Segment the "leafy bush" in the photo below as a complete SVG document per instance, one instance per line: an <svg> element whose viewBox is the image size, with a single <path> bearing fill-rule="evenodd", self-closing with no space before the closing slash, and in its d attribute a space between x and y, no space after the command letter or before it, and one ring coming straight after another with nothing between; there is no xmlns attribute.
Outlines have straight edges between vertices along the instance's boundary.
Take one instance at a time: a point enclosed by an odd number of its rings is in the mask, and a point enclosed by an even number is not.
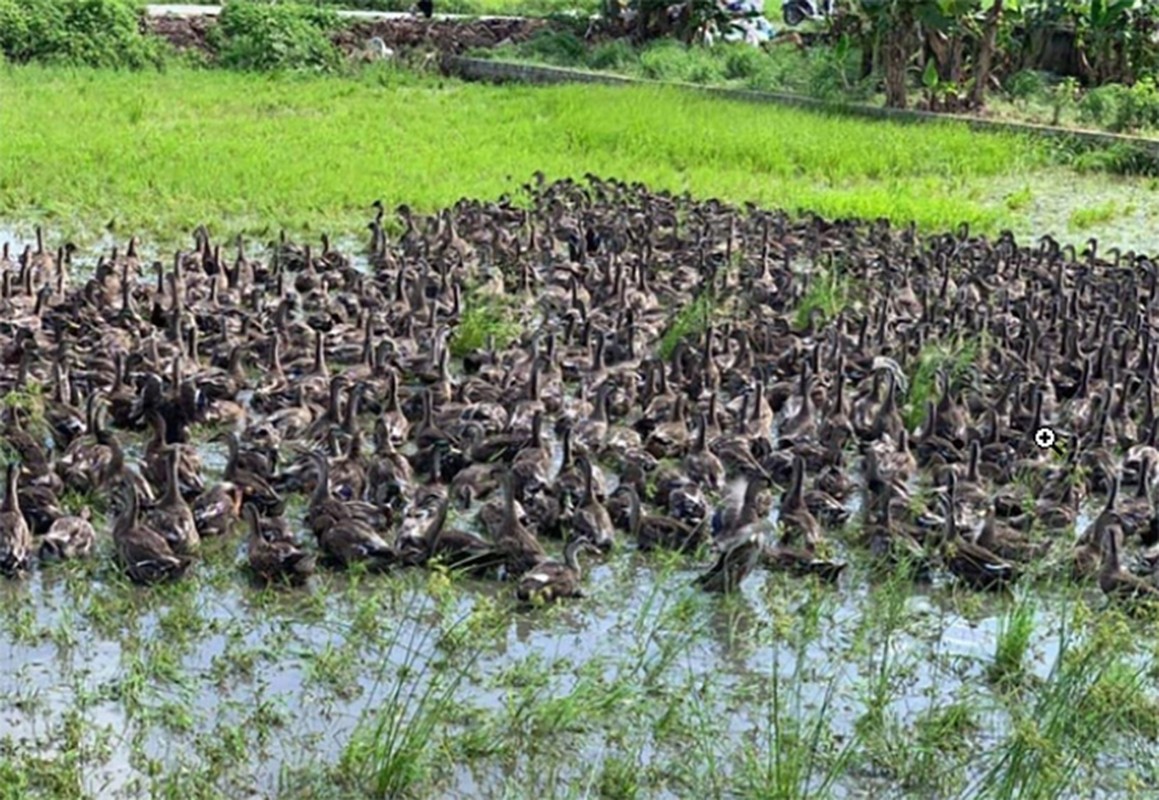
<svg viewBox="0 0 1159 800"><path fill-rule="evenodd" d="M636 54L630 43L623 39L618 39L595 46L589 55L587 62L592 69L605 70L624 70L635 62Z"/></svg>
<svg viewBox="0 0 1159 800"><path fill-rule="evenodd" d="M768 58L763 52L746 44L729 46L725 57L724 74L729 79L749 79L761 72Z"/></svg>
<svg viewBox="0 0 1159 800"><path fill-rule="evenodd" d="M545 30L537 34L525 43L524 51L533 57L554 64L564 66L573 66L583 63L586 49L582 40L570 32L566 31Z"/></svg>
<svg viewBox="0 0 1159 800"><path fill-rule="evenodd" d="M140 26L142 6L134 0L0 0L0 50L7 59L18 63L37 61L85 66L135 69L160 64L162 49L158 39L142 34Z"/></svg>
<svg viewBox="0 0 1159 800"><path fill-rule="evenodd" d="M210 31L210 41L224 66L242 70L257 71L298 69L320 71L332 70L341 63L340 53L328 36L340 21L333 11L294 3L272 5L254 0L234 0L225 6L218 25Z"/></svg>
<svg viewBox="0 0 1159 800"><path fill-rule="evenodd" d="M640 64L643 75L649 79L679 81L695 83L708 83L722 81L723 75L720 62L716 61L710 52L700 48L690 48L671 40L660 40L643 51L640 56Z"/></svg>
<svg viewBox="0 0 1159 800"><path fill-rule="evenodd" d="M1024 103L1037 97L1045 95L1048 85L1047 77L1043 72L1035 70L1022 70L1010 76L1006 81L1004 87L1010 98L1016 102Z"/></svg>
<svg viewBox="0 0 1159 800"><path fill-rule="evenodd" d="M1085 94L1078 104L1080 117L1116 132L1159 126L1159 92L1152 77L1145 77L1130 87L1117 84L1111 84L1093 89Z"/></svg>

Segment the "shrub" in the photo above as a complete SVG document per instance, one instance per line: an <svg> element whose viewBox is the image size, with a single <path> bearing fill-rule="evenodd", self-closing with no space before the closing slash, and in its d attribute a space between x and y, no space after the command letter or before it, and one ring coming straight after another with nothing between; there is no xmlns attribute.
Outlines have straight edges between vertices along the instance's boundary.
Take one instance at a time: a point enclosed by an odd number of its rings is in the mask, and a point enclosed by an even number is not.
<svg viewBox="0 0 1159 800"><path fill-rule="evenodd" d="M724 73L729 80L746 79L751 79L759 73L768 59L764 52L747 44L729 45L725 58Z"/></svg>
<svg viewBox="0 0 1159 800"><path fill-rule="evenodd" d="M1047 77L1043 72L1034 70L1022 70L1010 76L1005 82L1004 88L1012 100L1024 103L1037 97L1045 95L1048 87Z"/></svg>
<svg viewBox="0 0 1159 800"><path fill-rule="evenodd" d="M222 65L239 70L260 71L297 69L303 70L326 71L335 68L341 63L340 53L328 35L338 24L338 17L330 10L293 3L272 5L254 0L234 0L225 6L218 25L211 32L210 42L218 54Z"/></svg>
<svg viewBox="0 0 1159 800"><path fill-rule="evenodd" d="M570 32L566 31L547 30L539 33L526 42L525 51L534 57L550 63L565 66L574 66L583 62L586 50L583 41Z"/></svg>
<svg viewBox="0 0 1159 800"><path fill-rule="evenodd" d="M622 39L618 39L595 46L588 57L588 64L592 69L603 70L622 70L635 62L636 54L629 42Z"/></svg>
<svg viewBox="0 0 1159 800"><path fill-rule="evenodd" d="M142 34L140 23L142 6L133 0L0 0L0 50L8 60L19 63L37 61L83 66L137 69L161 63L161 43L154 37Z"/></svg>
<svg viewBox="0 0 1159 800"><path fill-rule="evenodd" d="M719 82L722 78L721 65L710 52L702 48L690 48L671 40L658 40L641 53L640 60L641 70L646 78L658 80L669 80L699 83Z"/></svg>
<svg viewBox="0 0 1159 800"><path fill-rule="evenodd" d="M1115 132L1159 126L1159 90L1151 78L1143 78L1130 88L1119 84L1110 84L1093 89L1085 94L1078 104L1080 117Z"/></svg>

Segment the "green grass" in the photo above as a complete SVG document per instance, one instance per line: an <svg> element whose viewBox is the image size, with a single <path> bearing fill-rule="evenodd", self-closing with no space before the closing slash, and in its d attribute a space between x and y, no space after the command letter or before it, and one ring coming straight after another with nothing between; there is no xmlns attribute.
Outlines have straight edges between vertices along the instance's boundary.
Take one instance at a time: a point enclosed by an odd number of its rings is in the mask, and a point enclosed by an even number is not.
<svg viewBox="0 0 1159 800"><path fill-rule="evenodd" d="M909 127L708 98L673 89L586 86L500 87L423 79L386 67L361 77L271 77L174 69L164 73L134 74L30 68L8 68L0 120L6 146L0 152L0 218L25 222L42 219L69 236L143 232L171 239L208 220L217 235L238 231L265 236L278 231L359 230L375 197L429 211L464 196L491 197L517 189L538 168L552 177L590 173L643 181L660 188L842 216L913 218L926 228L943 228L965 219L986 230L1008 223L1008 209L963 199L961 188L988 178L1032 169L1043 161L1040 149L1016 137L977 134L955 124Z"/></svg>
<svg viewBox="0 0 1159 800"><path fill-rule="evenodd" d="M1109 201L1089 208L1075 209L1070 215L1068 222L1068 231L1083 231L1101 223L1107 222L1118 216L1119 210L1113 201Z"/></svg>

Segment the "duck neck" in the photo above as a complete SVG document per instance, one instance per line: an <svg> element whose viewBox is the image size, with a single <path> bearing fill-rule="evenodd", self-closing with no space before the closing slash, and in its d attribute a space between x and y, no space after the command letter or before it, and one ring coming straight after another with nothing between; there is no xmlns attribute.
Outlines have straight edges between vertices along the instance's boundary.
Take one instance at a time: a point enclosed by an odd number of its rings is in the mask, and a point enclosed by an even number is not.
<svg viewBox="0 0 1159 800"><path fill-rule="evenodd" d="M565 565L575 574L577 578L582 577L582 569L578 559L578 553L584 546L587 540L576 538L571 540L565 548L564 557Z"/></svg>

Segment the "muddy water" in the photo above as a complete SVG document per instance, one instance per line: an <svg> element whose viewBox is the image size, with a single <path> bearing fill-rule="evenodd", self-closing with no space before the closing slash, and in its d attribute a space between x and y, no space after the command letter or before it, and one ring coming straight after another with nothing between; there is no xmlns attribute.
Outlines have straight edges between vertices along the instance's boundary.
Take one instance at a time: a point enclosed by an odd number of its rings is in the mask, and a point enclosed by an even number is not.
<svg viewBox="0 0 1159 800"><path fill-rule="evenodd" d="M689 586L697 565L682 562L673 570L625 550L589 570L590 597L559 609L526 612L510 607L507 587L469 582L433 589L424 572L350 579L329 572L303 592L259 591L242 577L238 542L210 542L196 576L185 585L142 591L112 576L106 551L95 565L36 571L26 582L0 582L4 629L0 634L0 733L18 753L64 758L61 731L71 727L91 752L81 771L85 793L101 797L133 797L157 788L155 775L202 768L221 755L212 748L240 736L247 758L231 764L216 786L231 797L294 796L293 769L337 762L365 714L419 706L424 687L450 663L468 672L455 691L455 711L439 729L445 733L469 730L461 719L506 718L515 703L541 704L590 690L593 669L605 691L648 681L653 693L690 692L676 705L714 721L722 756L755 738L757 751L771 724L767 695L774 681L791 700L789 717L804 721L823 711L833 737L852 737L870 699L874 674L885 670L891 677L883 710L906 729L932 709L960 700L967 687L977 699L987 697L985 673L1009 599L972 599L964 613L949 586L917 587L896 610L896 626L883 625L883 591L855 566L837 589L826 589L759 572L732 602L704 596ZM447 763L440 786L446 796L501 796L508 766L481 759ZM1028 669L1045 680L1056 660L1061 607L1045 595L1040 605ZM612 724L593 715L558 769L577 780L610 752L601 728ZM449 644L455 621L490 603L497 603L498 627L469 646ZM675 765L687 760L684 741L651 734L643 725L637 745L640 762ZM853 773L828 790L836 796L880 796L891 784L879 776ZM978 742L1000 739L1007 721L995 701ZM665 664L664 648L683 640ZM367 629L367 612L381 623Z"/></svg>

